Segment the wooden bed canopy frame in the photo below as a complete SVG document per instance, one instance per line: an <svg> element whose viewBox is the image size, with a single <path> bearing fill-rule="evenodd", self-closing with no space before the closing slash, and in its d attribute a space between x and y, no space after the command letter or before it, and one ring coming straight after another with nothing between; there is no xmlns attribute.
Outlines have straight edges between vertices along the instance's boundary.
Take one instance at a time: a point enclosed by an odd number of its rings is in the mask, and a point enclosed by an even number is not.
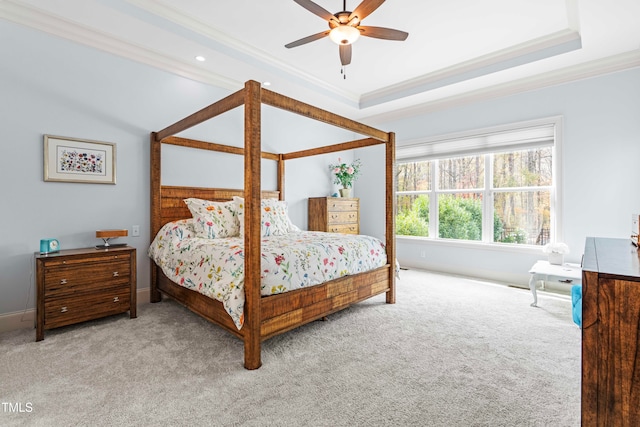
<svg viewBox="0 0 640 427"><path fill-rule="evenodd" d="M395 303L395 227L394 223L395 201L394 188L395 134L382 131L265 89L257 81L247 81L242 89L158 132L151 132L151 239L168 222L192 217L183 199L191 197L223 201L239 196L245 198L245 232L244 239L245 271L244 290L245 294L244 321L242 329L238 330L220 302L173 283L154 262L151 266L151 302L160 302L162 292L198 314L242 339L244 343L244 365L247 370L261 367L261 342L267 339L328 315L376 295L386 292L386 303ZM386 237L387 265L371 271L339 278L325 283L280 294L262 297L260 293L261 249L261 197L284 198L285 160L360 148L385 143ZM244 155L244 190L173 186L166 186L161 184L161 144L165 144ZM328 146L283 154L266 153L261 151L261 103L368 136L366 138ZM178 133L244 104L244 148L217 144L173 136ZM261 158L277 161L277 191L261 191Z"/></svg>

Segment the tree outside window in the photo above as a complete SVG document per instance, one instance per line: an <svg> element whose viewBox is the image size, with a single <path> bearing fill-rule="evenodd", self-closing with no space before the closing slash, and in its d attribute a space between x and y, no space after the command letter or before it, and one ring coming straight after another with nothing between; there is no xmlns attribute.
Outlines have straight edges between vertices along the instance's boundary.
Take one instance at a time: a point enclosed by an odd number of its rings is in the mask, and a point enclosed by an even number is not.
<svg viewBox="0 0 640 427"><path fill-rule="evenodd" d="M398 235L429 237L430 224L438 238L515 244L544 245L549 242L552 224L551 217L551 201L553 186L553 147L544 146L530 149L400 163L397 169L397 206L396 227ZM490 215L491 220L485 220L483 213Z"/></svg>

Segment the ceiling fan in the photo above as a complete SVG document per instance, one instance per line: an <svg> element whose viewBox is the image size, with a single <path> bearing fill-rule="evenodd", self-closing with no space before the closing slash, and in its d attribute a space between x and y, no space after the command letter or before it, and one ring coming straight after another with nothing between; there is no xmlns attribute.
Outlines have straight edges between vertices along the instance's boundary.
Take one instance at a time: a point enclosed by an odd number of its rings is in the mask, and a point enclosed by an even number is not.
<svg viewBox="0 0 640 427"><path fill-rule="evenodd" d="M310 0L293 0L298 4L311 12L327 21L330 29L316 34L311 35L285 45L286 48L292 48L329 36L331 40L339 45L340 60L343 67L341 71L344 75L344 67L351 63L352 49L352 44L361 36L390 40L403 41L408 37L408 33L403 31L388 28L367 26L360 26L361 22L381 5L386 0L363 0L353 12L346 10L346 0L343 1L343 11L333 14Z"/></svg>

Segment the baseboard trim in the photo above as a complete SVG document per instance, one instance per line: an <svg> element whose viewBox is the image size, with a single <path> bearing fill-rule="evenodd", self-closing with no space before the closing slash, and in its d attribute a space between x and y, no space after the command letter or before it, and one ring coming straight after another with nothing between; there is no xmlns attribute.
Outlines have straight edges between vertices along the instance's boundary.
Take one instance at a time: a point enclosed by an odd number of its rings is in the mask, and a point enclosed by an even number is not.
<svg viewBox="0 0 640 427"><path fill-rule="evenodd" d="M3 314L0 314L0 333L8 332L18 330L20 329L35 328L35 309L28 309L22 311ZM137 305L139 307L143 304L148 304L150 301L150 292L149 288L143 288L136 291Z"/></svg>

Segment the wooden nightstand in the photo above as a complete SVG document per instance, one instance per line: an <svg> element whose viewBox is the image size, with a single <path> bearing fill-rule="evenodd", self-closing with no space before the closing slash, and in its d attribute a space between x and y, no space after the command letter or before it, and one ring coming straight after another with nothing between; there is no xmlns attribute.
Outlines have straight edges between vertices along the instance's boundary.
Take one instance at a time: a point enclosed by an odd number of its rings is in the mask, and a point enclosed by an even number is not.
<svg viewBox="0 0 640 427"><path fill-rule="evenodd" d="M311 231L321 231L337 233L359 234L359 198L346 198L319 197L308 199L308 229Z"/></svg>
<svg viewBox="0 0 640 427"><path fill-rule="evenodd" d="M44 330L59 327L129 311L131 319L136 317L136 249L128 246L105 249L92 248L65 250L55 253L45 254L35 253L36 271L36 312L36 341L44 340Z"/></svg>

